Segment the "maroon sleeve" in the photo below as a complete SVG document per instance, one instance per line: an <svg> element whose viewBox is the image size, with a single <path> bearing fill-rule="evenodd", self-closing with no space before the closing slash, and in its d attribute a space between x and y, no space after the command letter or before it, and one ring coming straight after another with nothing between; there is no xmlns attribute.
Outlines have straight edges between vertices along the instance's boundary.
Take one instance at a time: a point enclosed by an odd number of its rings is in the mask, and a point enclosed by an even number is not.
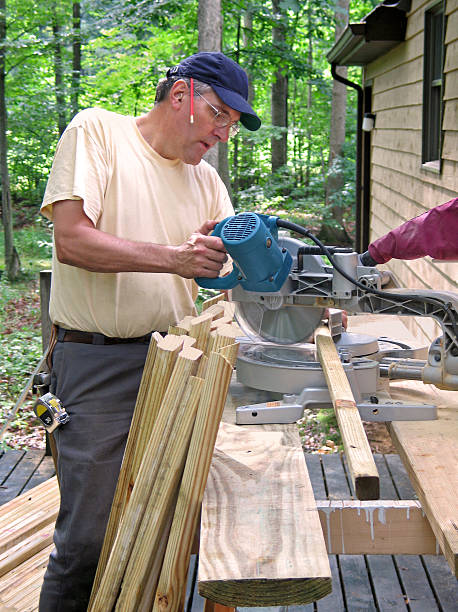
<svg viewBox="0 0 458 612"><path fill-rule="evenodd" d="M408 221L370 244L368 248L371 257L378 263L384 263L393 258L407 260L419 258L428 255L436 259L449 260L458 258L458 197L446 203L440 205L421 215Z"/></svg>

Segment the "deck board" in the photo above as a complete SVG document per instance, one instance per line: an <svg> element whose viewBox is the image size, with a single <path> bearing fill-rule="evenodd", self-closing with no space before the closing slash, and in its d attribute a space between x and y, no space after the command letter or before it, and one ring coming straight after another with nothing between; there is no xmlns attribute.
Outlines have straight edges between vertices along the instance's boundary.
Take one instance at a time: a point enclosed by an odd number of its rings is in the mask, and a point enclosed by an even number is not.
<svg viewBox="0 0 458 612"><path fill-rule="evenodd" d="M399 499L418 499L418 498L410 482L409 478L399 455L395 454L385 456L386 462Z"/></svg>
<svg viewBox="0 0 458 612"><path fill-rule="evenodd" d="M13 468L9 473L7 478L2 484L2 488L0 491L0 504L6 503L20 494L39 466L43 458L43 451L37 450L30 450L23 454L19 461L15 464Z"/></svg>
<svg viewBox="0 0 458 612"><path fill-rule="evenodd" d="M340 574L336 555L329 555L329 559L332 575L333 590L329 595L321 599L316 602L316 608L317 612L334 612L342 610L345 610Z"/></svg>
<svg viewBox="0 0 458 612"><path fill-rule="evenodd" d="M381 612L405 612L406 608L406 604L400 583L399 582L394 562L392 556L388 555L368 555L366 558L368 567L372 580L373 589L378 607Z"/></svg>
<svg viewBox="0 0 458 612"><path fill-rule="evenodd" d="M422 559L425 565L426 570L436 598L442 608L442 612L456 612L458 599L458 588L456 579L453 575L444 557L442 556L422 555Z"/></svg>
<svg viewBox="0 0 458 612"><path fill-rule="evenodd" d="M380 499L385 500L389 500L398 499L398 495L389 471L386 461L385 456L381 454L374 456L375 462L379 473L380 479Z"/></svg>
<svg viewBox="0 0 458 612"><path fill-rule="evenodd" d="M438 609L436 599L428 581L426 573L420 556L396 555L395 560L401 582L404 588L408 603L412 612L430 612L433 610Z"/></svg>
<svg viewBox="0 0 458 612"><path fill-rule="evenodd" d="M328 498L333 500L346 499L350 499L351 493L341 456L340 454L336 453L337 454L325 455L322 456L322 462L327 491L328 491Z"/></svg>
<svg viewBox="0 0 458 612"><path fill-rule="evenodd" d="M376 607L373 596L368 572L367 572L365 560L363 555L339 555L340 570L343 584L344 595L347 609L352 611L357 610L368 612L376 612Z"/></svg>

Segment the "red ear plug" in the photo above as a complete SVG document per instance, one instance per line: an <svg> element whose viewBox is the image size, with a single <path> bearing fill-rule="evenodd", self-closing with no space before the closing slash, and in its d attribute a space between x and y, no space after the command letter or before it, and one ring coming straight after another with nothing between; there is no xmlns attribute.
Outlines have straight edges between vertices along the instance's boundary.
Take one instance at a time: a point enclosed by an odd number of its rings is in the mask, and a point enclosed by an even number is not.
<svg viewBox="0 0 458 612"><path fill-rule="evenodd" d="M190 79L190 97L191 95L190 104L190 123L193 124L194 122L194 82L192 76Z"/></svg>

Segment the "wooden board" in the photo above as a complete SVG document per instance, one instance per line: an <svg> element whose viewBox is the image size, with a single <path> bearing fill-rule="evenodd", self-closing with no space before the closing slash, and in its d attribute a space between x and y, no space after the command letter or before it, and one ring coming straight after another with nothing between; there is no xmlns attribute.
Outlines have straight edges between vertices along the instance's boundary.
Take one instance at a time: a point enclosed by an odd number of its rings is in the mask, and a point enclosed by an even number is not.
<svg viewBox="0 0 458 612"><path fill-rule="evenodd" d="M355 400L346 374L333 340L327 327L320 327L315 334L315 339L317 351L332 401L344 447L346 456L350 471L353 488L358 499L367 500L378 499L380 490L379 476Z"/></svg>
<svg viewBox="0 0 458 612"><path fill-rule="evenodd" d="M220 427L202 508L199 578L199 591L203 596L227 605L248 606L264 606L305 604L325 596L331 589L330 569L312 490L304 460L297 429L294 425L266 428L262 426L241 427L223 422Z"/></svg>
<svg viewBox="0 0 458 612"><path fill-rule="evenodd" d="M458 393L441 391L424 386L424 401L437 402L440 407L438 420L425 422L400 422L392 423L390 429L392 438L408 472L410 479L453 573L458 577L458 497L456 493L458 489ZM410 384L417 390L418 384ZM407 383L404 383L404 392Z"/></svg>
<svg viewBox="0 0 458 612"><path fill-rule="evenodd" d="M338 501L319 500L316 502L328 553L343 554L436 554L440 552L436 539L418 501L410 500L401 501L395 500L384 501L380 500L374 501L344 500Z"/></svg>

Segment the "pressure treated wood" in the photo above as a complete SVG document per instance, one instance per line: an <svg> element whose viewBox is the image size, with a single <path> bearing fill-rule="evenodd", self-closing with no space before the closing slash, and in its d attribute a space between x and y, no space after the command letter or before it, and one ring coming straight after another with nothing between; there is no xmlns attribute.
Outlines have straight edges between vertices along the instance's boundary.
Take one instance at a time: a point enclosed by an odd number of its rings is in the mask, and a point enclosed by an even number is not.
<svg viewBox="0 0 458 612"><path fill-rule="evenodd" d="M220 427L202 508L199 577L198 589L202 596L222 604L248 607L305 604L325 596L331 591L331 574L323 536L310 481L307 472L297 429L293 424L270 431L262 426L241 427L223 422Z"/></svg>
<svg viewBox="0 0 458 612"><path fill-rule="evenodd" d="M205 381L195 423L168 542L154 603L154 611L177 612L182 609L186 584L186 579L190 552L199 515L203 495L219 425L232 373L232 365L221 355L212 352L209 359Z"/></svg>
<svg viewBox="0 0 458 612"><path fill-rule="evenodd" d="M152 337L147 361L144 367L144 372L140 386L143 390L140 400L137 400L127 442L123 460L111 509L109 519L94 581L90 604L92 605L95 594L99 588L118 529L122 515L129 499L146 445L149 440L157 412L159 408L175 362L183 344L182 336L168 335L164 338Z"/></svg>
<svg viewBox="0 0 458 612"><path fill-rule="evenodd" d="M204 311L211 307L211 306L216 305L221 301L223 301L225 297L224 293L220 293L210 298L209 298L203 302L202 307L202 311Z"/></svg>
<svg viewBox="0 0 458 612"><path fill-rule="evenodd" d="M213 318L212 312L207 312L194 319L190 324L189 336L190 336L196 339L196 347L201 350L205 351L208 341L208 336Z"/></svg>
<svg viewBox="0 0 458 612"><path fill-rule="evenodd" d="M53 524L57 516L59 501L59 494L56 477L53 477L32 490L19 496L2 506L0 512L0 554L4 554L17 544L22 542L36 533L41 529Z"/></svg>
<svg viewBox="0 0 458 612"><path fill-rule="evenodd" d="M232 367L235 367L239 348L239 343L235 343L227 344L217 349L217 352L222 355L231 363Z"/></svg>
<svg viewBox="0 0 458 612"><path fill-rule="evenodd" d="M175 420L180 413L181 401L190 376L195 372L202 352L192 347L186 347L179 354L170 377L157 414L151 434L140 462L140 466L131 495L127 504L118 529L105 567L98 585L94 586L89 609L93 612L109 612L115 603L118 590L133 547L149 500L172 432Z"/></svg>
<svg viewBox="0 0 458 612"><path fill-rule="evenodd" d="M136 438L135 450L133 458L131 484L135 481L145 450L165 393L178 355L184 345L184 339L179 337L168 335L164 338L161 338L157 344L156 354L147 391L146 390L144 403L145 405L144 412L140 424L140 430Z"/></svg>
<svg viewBox="0 0 458 612"><path fill-rule="evenodd" d="M318 354L328 387L341 434L354 488L357 498L364 500L378 499L380 489L378 472L356 404L346 375L336 348L328 329L320 328L317 332L315 338Z"/></svg>
<svg viewBox="0 0 458 612"><path fill-rule="evenodd" d="M225 324L210 332L208 342L207 353L216 352L222 347L227 345L234 344L237 338L243 335L237 325L233 324Z"/></svg>
<svg viewBox="0 0 458 612"><path fill-rule="evenodd" d="M121 592L117 601L116 609L121 612L138 611L141 599L148 590L152 601L162 563L156 561L162 560L165 550L166 540L163 536L168 533L173 515L179 484L187 454L203 383L202 379L191 377L184 393L180 408L173 424L154 484L128 562L123 580Z"/></svg>
<svg viewBox="0 0 458 612"><path fill-rule="evenodd" d="M442 550L454 574L458 578L458 403L457 392L441 391L429 386L408 381L403 384L404 389L409 388L416 391L420 401L437 403L439 420L424 422L391 422L390 431L392 438L405 466L411 481Z"/></svg>

